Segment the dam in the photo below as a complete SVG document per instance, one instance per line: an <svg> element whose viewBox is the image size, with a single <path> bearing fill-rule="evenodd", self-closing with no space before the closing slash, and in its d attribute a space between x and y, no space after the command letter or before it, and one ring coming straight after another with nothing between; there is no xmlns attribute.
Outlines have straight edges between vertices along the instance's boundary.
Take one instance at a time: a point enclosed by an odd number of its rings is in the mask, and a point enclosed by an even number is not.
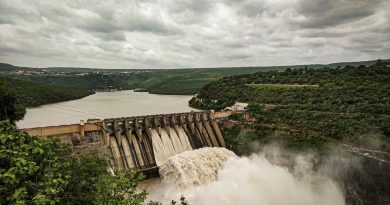
<svg viewBox="0 0 390 205"><path fill-rule="evenodd" d="M108 159L110 166L125 170L141 171L147 176L155 175L159 166L165 163L169 157L186 151L206 147L225 147L225 142L220 127L220 123L219 119L229 116L231 112L220 112L206 111L204 112L195 112L140 116L90 120L86 122L82 121L78 124L21 129L29 134L37 136L43 139L54 139L66 144L69 144L75 155L96 153Z"/></svg>

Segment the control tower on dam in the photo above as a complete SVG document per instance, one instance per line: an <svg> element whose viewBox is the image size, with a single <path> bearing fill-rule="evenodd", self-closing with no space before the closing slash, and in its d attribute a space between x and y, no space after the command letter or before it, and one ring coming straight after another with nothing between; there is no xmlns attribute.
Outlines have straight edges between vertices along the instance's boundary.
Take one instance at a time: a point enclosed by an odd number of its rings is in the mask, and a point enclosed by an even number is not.
<svg viewBox="0 0 390 205"><path fill-rule="evenodd" d="M82 121L78 124L23 129L23 131L44 139L56 139L63 143L70 144L75 155L93 153L98 154L108 159L111 166L126 170L143 171L147 176L151 173L156 173L157 167L162 164L171 156L186 151L196 149L203 147L225 147L225 142L219 124L219 119L226 117L231 113L226 112L219 113L209 111L205 112L174 113L170 114L128 117L99 120L89 120L85 123Z"/></svg>

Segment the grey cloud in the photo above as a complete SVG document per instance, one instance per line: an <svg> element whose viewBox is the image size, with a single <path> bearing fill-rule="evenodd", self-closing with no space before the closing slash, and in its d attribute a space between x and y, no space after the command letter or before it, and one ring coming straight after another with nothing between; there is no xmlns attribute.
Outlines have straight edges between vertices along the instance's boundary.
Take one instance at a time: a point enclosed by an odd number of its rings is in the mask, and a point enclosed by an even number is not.
<svg viewBox="0 0 390 205"><path fill-rule="evenodd" d="M114 31L130 31L149 32L159 34L167 35L176 34L180 32L180 30L172 26L168 25L160 19L154 19L136 12L128 11L122 11L124 12L123 16L117 17L113 14L109 12L99 13L95 13L96 15L88 17L80 18L75 21L76 27L87 31L105 33L111 33ZM100 10L93 12L99 12Z"/></svg>
<svg viewBox="0 0 390 205"><path fill-rule="evenodd" d="M248 46L244 43L238 42L228 42L230 43L226 43L225 46L227 46L229 48L234 48L232 49L238 48L242 48Z"/></svg>
<svg viewBox="0 0 390 205"><path fill-rule="evenodd" d="M191 49L197 52L202 52L204 50L203 47L195 45L193 45L192 44Z"/></svg>
<svg viewBox="0 0 390 205"><path fill-rule="evenodd" d="M303 20L298 20L297 22L301 27L314 28L323 28L342 24L358 20L369 16L375 13L376 9L380 2L377 0L372 0L368 1L364 0L315 0L317 1L309 0L301 0L297 6L297 10L298 14L302 15L306 18Z"/></svg>
<svg viewBox="0 0 390 205"><path fill-rule="evenodd" d="M286 49L294 47L294 45L290 42L270 42L270 45L273 47L280 49Z"/></svg>
<svg viewBox="0 0 390 205"><path fill-rule="evenodd" d="M200 13L206 13L210 11L214 8L215 4L214 5L213 1L207 0L175 0L168 3L168 7L171 12L180 13L188 11L199 14Z"/></svg>
<svg viewBox="0 0 390 205"><path fill-rule="evenodd" d="M124 28L128 28L125 30L134 31L145 31L159 34L163 34L167 35L178 34L182 32L179 29L151 19L140 17L137 18L127 25L124 25Z"/></svg>
<svg viewBox="0 0 390 205"><path fill-rule="evenodd" d="M242 53L238 53L236 54L231 54L222 56L222 58L227 59L234 59L239 60L246 59L251 57L251 55Z"/></svg>
<svg viewBox="0 0 390 205"><path fill-rule="evenodd" d="M300 36L304 37L313 38L323 37L326 38L335 38L344 37L349 34L347 33L349 32L332 32L326 31L319 29L311 30L306 30L302 32L301 32Z"/></svg>
<svg viewBox="0 0 390 205"><path fill-rule="evenodd" d="M245 1L241 3L241 7L238 9L238 13L245 16L250 17L254 17L263 13L266 9L266 8L263 3L264 2L253 0L249 0L251 1Z"/></svg>
<svg viewBox="0 0 390 205"><path fill-rule="evenodd" d="M125 42L126 41L126 37L124 32L120 32L121 31L117 32L108 32L110 33L105 32L101 33L102 32L91 33L95 36L103 40L108 41L121 41Z"/></svg>

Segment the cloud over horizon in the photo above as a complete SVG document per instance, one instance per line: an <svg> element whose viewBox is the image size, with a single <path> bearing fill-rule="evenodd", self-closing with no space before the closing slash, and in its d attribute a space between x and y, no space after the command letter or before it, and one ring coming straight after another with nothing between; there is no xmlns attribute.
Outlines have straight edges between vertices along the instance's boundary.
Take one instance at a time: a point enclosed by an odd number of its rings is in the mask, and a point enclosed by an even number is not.
<svg viewBox="0 0 390 205"><path fill-rule="evenodd" d="M37 1L17 0L0 0L0 61L17 65L41 67L57 66L115 68L173 68L196 67L257 66L326 63L390 58L390 2L385 0L213 0L183 0L161 1L145 0L141 1L107 0L75 0L59 1L41 0Z"/></svg>

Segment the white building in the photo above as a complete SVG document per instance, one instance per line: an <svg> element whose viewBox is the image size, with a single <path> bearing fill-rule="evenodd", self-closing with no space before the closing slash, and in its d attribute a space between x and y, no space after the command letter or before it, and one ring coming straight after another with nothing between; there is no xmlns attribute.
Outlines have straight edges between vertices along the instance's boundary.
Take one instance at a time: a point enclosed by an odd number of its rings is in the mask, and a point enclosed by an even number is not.
<svg viewBox="0 0 390 205"><path fill-rule="evenodd" d="M241 112L245 111L247 106L248 106L248 103L245 103L235 102L235 104L229 107L226 107L224 110L232 111L237 112Z"/></svg>

